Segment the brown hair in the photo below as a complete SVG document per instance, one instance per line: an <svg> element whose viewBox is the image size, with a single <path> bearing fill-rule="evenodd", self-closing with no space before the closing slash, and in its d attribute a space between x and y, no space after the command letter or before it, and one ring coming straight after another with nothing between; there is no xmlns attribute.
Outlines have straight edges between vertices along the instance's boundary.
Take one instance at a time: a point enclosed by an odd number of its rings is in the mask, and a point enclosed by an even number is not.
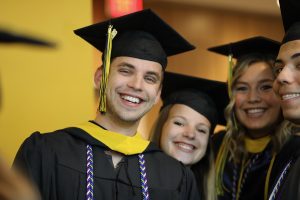
<svg viewBox="0 0 300 200"><path fill-rule="evenodd" d="M201 198L202 199L210 200L214 200L216 199L215 192L215 177L214 158L211 141L211 138L209 138L207 147L206 152L203 158L199 161L191 166L191 170L192 170L195 176L198 188ZM165 107L161 110L157 119L152 128L151 133L151 140L159 146L160 146L160 141L163 127L168 118L169 114L170 111L175 104L172 104Z"/></svg>

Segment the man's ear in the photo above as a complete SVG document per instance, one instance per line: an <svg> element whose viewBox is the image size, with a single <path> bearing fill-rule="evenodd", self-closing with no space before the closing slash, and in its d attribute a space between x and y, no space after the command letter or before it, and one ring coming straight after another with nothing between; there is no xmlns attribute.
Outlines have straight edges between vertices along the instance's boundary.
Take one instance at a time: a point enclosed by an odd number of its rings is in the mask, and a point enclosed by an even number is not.
<svg viewBox="0 0 300 200"><path fill-rule="evenodd" d="M102 72L102 66L100 66L100 68L99 66L95 72L94 77L94 86L96 89L100 89L101 79L103 70Z"/></svg>

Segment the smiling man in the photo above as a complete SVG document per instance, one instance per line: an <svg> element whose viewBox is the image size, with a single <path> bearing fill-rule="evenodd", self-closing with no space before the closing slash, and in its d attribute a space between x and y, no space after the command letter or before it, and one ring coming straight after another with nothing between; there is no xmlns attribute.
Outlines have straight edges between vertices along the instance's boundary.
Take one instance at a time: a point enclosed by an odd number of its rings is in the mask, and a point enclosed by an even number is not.
<svg viewBox="0 0 300 200"><path fill-rule="evenodd" d="M22 145L15 159L14 166L21 168L37 185L44 200L67 199L163 199L199 199L194 178L190 171L174 159L165 155L153 144L143 139L137 130L140 120L152 107L159 100L164 71L167 64L167 56L173 55L194 49L188 42L150 10L145 10L75 30L75 33L102 52L103 65L97 69L94 78L95 82L100 92L100 106L95 119L80 125L45 134L33 133Z"/></svg>
<svg viewBox="0 0 300 200"><path fill-rule="evenodd" d="M270 186L272 186L272 190L269 190L269 199L281 199L285 200L296 199L300 199L300 147L300 78L300 14L299 16L300 8L300 1L296 0L281 0L280 5L281 13L285 30L286 31L275 63L273 69L276 79L273 85L274 92L280 97L280 105L281 105L284 118L290 122L287 127L287 130L292 134L290 138L284 146L276 158L270 179Z"/></svg>

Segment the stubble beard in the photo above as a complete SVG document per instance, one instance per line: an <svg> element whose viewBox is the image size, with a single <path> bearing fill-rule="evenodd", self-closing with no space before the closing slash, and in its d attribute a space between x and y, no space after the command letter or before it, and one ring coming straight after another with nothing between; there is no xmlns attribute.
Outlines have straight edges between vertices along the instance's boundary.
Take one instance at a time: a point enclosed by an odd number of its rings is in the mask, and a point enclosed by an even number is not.
<svg viewBox="0 0 300 200"><path fill-rule="evenodd" d="M120 105L117 101L115 96L112 96L112 99L110 100L107 99L107 111L114 119L119 121L123 123L133 124L139 122L144 115L150 110L152 106L149 105L149 101L147 107L148 108L143 107L136 110L132 110L130 111Z"/></svg>

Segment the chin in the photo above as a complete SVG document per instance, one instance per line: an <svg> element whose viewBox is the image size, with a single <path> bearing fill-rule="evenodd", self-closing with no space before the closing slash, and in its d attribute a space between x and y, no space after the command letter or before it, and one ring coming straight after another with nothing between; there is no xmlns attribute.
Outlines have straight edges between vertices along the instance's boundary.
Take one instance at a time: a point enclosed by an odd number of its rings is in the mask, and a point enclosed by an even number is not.
<svg viewBox="0 0 300 200"><path fill-rule="evenodd" d="M259 121L261 122L250 123L243 125L248 129L252 129L256 130L261 129L266 129L264 128L268 127L269 124L274 124L274 122L266 121Z"/></svg>
<svg viewBox="0 0 300 200"><path fill-rule="evenodd" d="M188 161L180 160L179 158L179 161L183 163L185 166L189 166L193 164L192 162Z"/></svg>
<svg viewBox="0 0 300 200"><path fill-rule="evenodd" d="M140 120L145 114L143 113L131 113L125 112L119 116L121 117L121 118L126 121L131 122L135 122Z"/></svg>
<svg viewBox="0 0 300 200"><path fill-rule="evenodd" d="M176 160L178 160L184 164L184 165L189 166L195 163L193 159L192 161L192 158L188 158L184 157L183 159L179 158Z"/></svg>
<svg viewBox="0 0 300 200"><path fill-rule="evenodd" d="M140 120L142 118L143 114L143 113L138 112L126 111L119 109L114 112L117 117L121 120L125 122L136 122Z"/></svg>
<svg viewBox="0 0 300 200"><path fill-rule="evenodd" d="M298 113L292 112L283 112L284 119L285 119L295 124L300 125L300 113L296 112Z"/></svg>

